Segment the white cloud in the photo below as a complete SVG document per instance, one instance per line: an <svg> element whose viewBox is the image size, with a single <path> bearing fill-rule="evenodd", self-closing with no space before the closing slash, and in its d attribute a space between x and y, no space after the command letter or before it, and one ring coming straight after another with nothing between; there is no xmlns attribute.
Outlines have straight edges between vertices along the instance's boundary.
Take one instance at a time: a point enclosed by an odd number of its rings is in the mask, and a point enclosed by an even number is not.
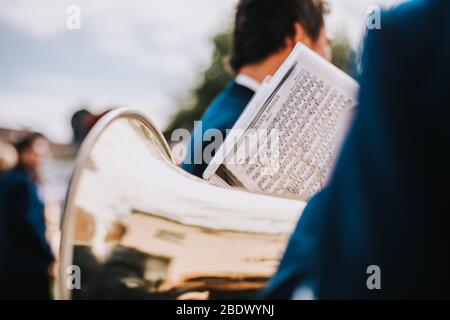
<svg viewBox="0 0 450 320"><path fill-rule="evenodd" d="M39 38L43 38L56 35L64 31L66 27L66 7L63 2L53 1L48 1L44 2L38 1L14 0L2 0L0 5L2 9L0 11L0 20L14 27L23 32L25 32Z"/></svg>
<svg viewBox="0 0 450 320"><path fill-rule="evenodd" d="M87 34L93 46L97 48L102 54L128 59L145 69L150 70L159 65L158 61L149 49L165 55L167 51L178 51L183 53L191 59L196 55L209 50L208 43L209 38L216 32L226 26L230 19L236 0L196 0L192 1L180 0L167 0L162 3L158 0L133 0L129 1L117 0L64 0L58 1L0 0L1 5L0 20L21 31L39 39L52 38L78 31L70 31L66 29L67 7L74 4L79 6L81 10L81 31ZM180 72L187 71L185 62ZM152 48L144 45L145 39Z"/></svg>
<svg viewBox="0 0 450 320"><path fill-rule="evenodd" d="M112 104L132 107L146 112L160 127L164 127L170 115L174 111L173 98L182 94L193 82L200 68L208 64L211 52L210 38L230 24L236 0L123 0L0 0L0 24L8 28L0 31L0 43L2 35L10 40L17 39L12 46L3 46L0 55L5 54L8 59L0 59L0 83L7 84L0 89L0 126L29 126L45 132L57 141L66 141L71 137L68 122L71 114L80 102L87 102L95 111ZM372 1L368 0L329 0L332 11L327 23L332 34L344 32L356 47L362 34L365 10L371 4L393 5L401 0ZM66 29L67 7L74 4L81 7L81 30L70 31Z"/></svg>

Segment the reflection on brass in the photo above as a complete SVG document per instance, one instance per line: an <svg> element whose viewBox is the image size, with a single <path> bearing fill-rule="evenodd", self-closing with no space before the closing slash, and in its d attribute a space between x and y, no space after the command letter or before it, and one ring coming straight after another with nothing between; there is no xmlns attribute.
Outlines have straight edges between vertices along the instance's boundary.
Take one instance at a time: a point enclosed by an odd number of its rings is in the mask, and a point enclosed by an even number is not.
<svg viewBox="0 0 450 320"><path fill-rule="evenodd" d="M77 209L77 218L75 222L76 223L75 232L75 238L81 243L90 243L94 236L95 232L95 221L93 220L93 216L87 213L82 209Z"/></svg>
<svg viewBox="0 0 450 320"><path fill-rule="evenodd" d="M107 233L105 240L108 243L120 243L122 239L127 231L127 229L125 225L120 221L115 221L117 222L112 223Z"/></svg>
<svg viewBox="0 0 450 320"><path fill-rule="evenodd" d="M81 150L66 204L63 227L59 288L61 299L241 299L255 298L275 271L289 235L304 207L304 202L278 197L250 193L238 190L213 186L182 171L174 165L169 149L162 136L149 121L140 115L126 111L114 111L101 121L93 130ZM81 270L81 290L68 290L65 286L66 269L70 265L78 265Z"/></svg>

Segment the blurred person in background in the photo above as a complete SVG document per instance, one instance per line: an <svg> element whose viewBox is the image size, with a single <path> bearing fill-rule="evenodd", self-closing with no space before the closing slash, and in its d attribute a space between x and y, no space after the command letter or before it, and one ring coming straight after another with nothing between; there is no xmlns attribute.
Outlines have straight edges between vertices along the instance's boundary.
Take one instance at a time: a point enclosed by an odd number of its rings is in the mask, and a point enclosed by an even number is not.
<svg viewBox="0 0 450 320"><path fill-rule="evenodd" d="M88 119L93 116L92 115L89 111L85 109L82 109L77 111L72 115L71 120L71 124L73 135L72 141L74 145L78 148L82 143L88 132L87 125Z"/></svg>
<svg viewBox="0 0 450 320"><path fill-rule="evenodd" d="M324 1L304 0L240 0L237 6L233 37L233 51L230 61L230 65L237 77L224 89L208 108L202 118L202 126L195 128L188 146L187 155L182 165L183 169L197 176L201 177L208 164L202 153L211 142L203 142L203 133L210 129L219 129L225 139L227 129L231 129L257 90L259 85L266 77L274 74L291 52L297 42L301 42L329 61L331 57L329 41L325 34L324 17L326 6Z"/></svg>
<svg viewBox="0 0 450 320"><path fill-rule="evenodd" d="M102 113L94 114L85 109L78 110L72 115L71 120L71 124L73 135L72 142L78 149L95 124L105 115L109 112L115 108L106 108Z"/></svg>
<svg viewBox="0 0 450 320"><path fill-rule="evenodd" d="M13 169L0 173L0 292L0 299L50 299L50 285L49 268L53 260L52 252L46 238L46 232L44 212L44 205L40 189L40 170L43 163L49 155L49 144L42 134L33 133L26 136L15 145L18 156L18 164Z"/></svg>

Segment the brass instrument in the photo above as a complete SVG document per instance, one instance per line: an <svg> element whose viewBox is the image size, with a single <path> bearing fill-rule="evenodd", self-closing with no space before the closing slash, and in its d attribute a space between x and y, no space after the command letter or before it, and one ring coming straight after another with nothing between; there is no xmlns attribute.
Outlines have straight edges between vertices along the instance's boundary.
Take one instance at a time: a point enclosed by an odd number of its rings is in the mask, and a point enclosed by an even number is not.
<svg viewBox="0 0 450 320"><path fill-rule="evenodd" d="M275 271L288 239L305 205L303 201L214 186L183 171L175 165L169 148L162 135L149 120L141 114L121 109L113 111L102 118L91 131L80 151L66 200L63 224L59 271L59 298L66 299L245 299L255 298ZM71 287L73 266L80 268L81 288Z"/></svg>

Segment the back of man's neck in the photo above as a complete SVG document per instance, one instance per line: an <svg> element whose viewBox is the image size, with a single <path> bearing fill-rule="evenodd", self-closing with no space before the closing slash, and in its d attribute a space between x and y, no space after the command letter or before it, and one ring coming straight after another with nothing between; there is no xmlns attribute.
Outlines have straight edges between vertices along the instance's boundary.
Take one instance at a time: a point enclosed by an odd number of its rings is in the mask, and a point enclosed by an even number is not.
<svg viewBox="0 0 450 320"><path fill-rule="evenodd" d="M247 76L251 78L260 83L264 81L267 76L273 76L278 69L286 58L286 56L282 54L274 54L262 61L263 62L250 64L245 65L240 69L238 74L242 74Z"/></svg>
<svg viewBox="0 0 450 320"><path fill-rule="evenodd" d="M240 75L244 75L254 80L259 83L262 83L266 77L266 76L270 75L272 75L265 70L266 69L259 68L255 65L248 65L241 68L238 74Z"/></svg>

